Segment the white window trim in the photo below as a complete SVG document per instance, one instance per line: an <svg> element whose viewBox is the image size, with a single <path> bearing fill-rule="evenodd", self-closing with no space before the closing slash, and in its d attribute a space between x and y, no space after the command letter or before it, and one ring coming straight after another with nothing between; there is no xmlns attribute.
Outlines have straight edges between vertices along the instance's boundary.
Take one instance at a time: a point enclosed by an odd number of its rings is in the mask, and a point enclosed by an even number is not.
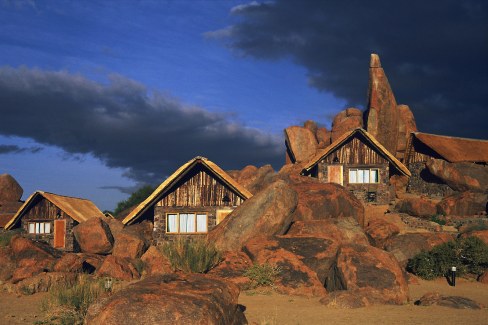
<svg viewBox="0 0 488 325"><path fill-rule="evenodd" d="M204 212L175 212L173 213L166 213L166 219L165 232L168 234L203 234L208 233L208 213ZM180 231L180 215L182 214L187 215L192 213L195 217L194 227L195 231L193 232L184 232ZM176 215L176 231L168 231L168 223L169 215ZM206 216L205 217L205 223L204 225L205 231L198 231L198 216L202 215Z"/></svg>
<svg viewBox="0 0 488 325"><path fill-rule="evenodd" d="M350 168L348 172L348 178L349 184L379 184L380 182L380 175L379 168ZM359 182L359 174L357 173L359 170L364 171L368 170L369 172L369 180L371 180L373 175L373 171L376 171L377 175L377 179L376 182L370 182L372 181L366 182ZM356 182L351 182L351 172L356 172Z"/></svg>

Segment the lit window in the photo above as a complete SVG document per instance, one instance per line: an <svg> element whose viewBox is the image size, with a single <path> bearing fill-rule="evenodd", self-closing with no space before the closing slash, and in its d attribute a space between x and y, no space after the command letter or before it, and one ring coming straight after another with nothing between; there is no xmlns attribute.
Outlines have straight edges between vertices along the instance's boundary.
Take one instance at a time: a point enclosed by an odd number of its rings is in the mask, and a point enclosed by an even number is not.
<svg viewBox="0 0 488 325"><path fill-rule="evenodd" d="M377 169L349 169L349 183L352 184L378 183L379 183L379 170Z"/></svg>
<svg viewBox="0 0 488 325"><path fill-rule="evenodd" d="M28 230L30 234L47 234L51 233L51 223L49 222L33 222L28 224Z"/></svg>
<svg viewBox="0 0 488 325"><path fill-rule="evenodd" d="M207 233L207 214L201 213L196 214L194 213L171 213L166 215L166 233Z"/></svg>

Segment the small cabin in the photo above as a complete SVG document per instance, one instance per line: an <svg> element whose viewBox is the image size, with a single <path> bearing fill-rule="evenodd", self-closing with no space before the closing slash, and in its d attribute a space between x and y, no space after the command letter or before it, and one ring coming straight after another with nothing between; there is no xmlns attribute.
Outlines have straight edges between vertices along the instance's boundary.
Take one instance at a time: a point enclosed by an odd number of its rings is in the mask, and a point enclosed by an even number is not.
<svg viewBox="0 0 488 325"><path fill-rule="evenodd" d="M452 193L452 189L446 184L434 175L430 173L426 166L426 162L430 159L441 159L451 163L473 163L487 166L488 160L488 140L483 140L437 135L419 132L413 132L408 139L404 162L412 174L407 189L408 192L443 197Z"/></svg>
<svg viewBox="0 0 488 325"><path fill-rule="evenodd" d="M16 228L22 228L30 238L47 242L54 248L65 251L78 251L72 230L76 225L91 218L100 217L104 217L103 213L96 207L94 203L86 199L77 198L59 195L41 191L37 191L31 195L10 220L5 227L8 230Z"/></svg>
<svg viewBox="0 0 488 325"><path fill-rule="evenodd" d="M315 156L309 161L302 171L302 175L318 178L321 182L330 182L337 183L348 189L360 200L365 203L382 204L388 204L390 201L390 187L389 178L395 175L403 175L409 177L410 173L406 167L399 161L383 146L370 134L362 128L357 128L344 134L325 149L319 150Z"/></svg>
<svg viewBox="0 0 488 325"><path fill-rule="evenodd" d="M236 208L252 195L249 191L239 184L217 165L204 157L196 157L183 165L170 176L145 200L129 213L122 222L127 225L147 220L153 222L153 241L155 245L180 237L193 238L205 235Z"/></svg>

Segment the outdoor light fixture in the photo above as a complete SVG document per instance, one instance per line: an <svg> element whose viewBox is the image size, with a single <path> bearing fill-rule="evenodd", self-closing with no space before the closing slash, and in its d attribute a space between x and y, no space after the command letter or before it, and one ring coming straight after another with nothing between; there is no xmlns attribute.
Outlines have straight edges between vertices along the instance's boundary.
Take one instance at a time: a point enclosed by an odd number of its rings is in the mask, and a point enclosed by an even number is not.
<svg viewBox="0 0 488 325"><path fill-rule="evenodd" d="M451 285L454 286L455 286L456 282L456 268L454 265L451 269Z"/></svg>
<svg viewBox="0 0 488 325"><path fill-rule="evenodd" d="M111 278L106 278L105 281L104 285L105 289L105 291L110 292L112 291L112 286L113 282Z"/></svg>

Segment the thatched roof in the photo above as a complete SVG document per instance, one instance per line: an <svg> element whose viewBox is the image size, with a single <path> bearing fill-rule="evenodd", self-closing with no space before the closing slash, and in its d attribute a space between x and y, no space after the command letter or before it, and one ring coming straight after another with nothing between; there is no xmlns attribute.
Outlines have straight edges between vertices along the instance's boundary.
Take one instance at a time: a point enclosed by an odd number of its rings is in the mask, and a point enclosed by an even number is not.
<svg viewBox="0 0 488 325"><path fill-rule="evenodd" d="M252 198L252 194L244 187L238 183L216 164L204 157L199 156L190 160L179 168L160 185L155 190L147 199L142 202L126 216L122 222L125 224L130 224L138 218L154 204L162 198L170 188L196 166L200 164L206 167L210 171L221 181L227 186L231 188L235 193L244 199Z"/></svg>
<svg viewBox="0 0 488 325"><path fill-rule="evenodd" d="M326 157L342 145L349 139L358 133L362 134L365 138L369 141L370 145L377 149L395 168L403 174L407 176L411 176L410 172L405 165L404 165L392 154L372 135L365 130L361 128L357 128L353 130L345 133L330 145L326 148L319 151L317 153L307 164L303 170L308 172L316 165Z"/></svg>
<svg viewBox="0 0 488 325"><path fill-rule="evenodd" d="M488 140L483 140L446 136L417 132L411 133L411 137L409 141L409 148L407 148L407 153L411 152L414 141L412 140L416 139L424 144L449 162L488 162Z"/></svg>
<svg viewBox="0 0 488 325"><path fill-rule="evenodd" d="M5 226L12 218L23 204L23 202L18 201L16 202L0 202L0 228L4 228Z"/></svg>
<svg viewBox="0 0 488 325"><path fill-rule="evenodd" d="M30 206L35 203L35 199L40 196L44 198L52 203L69 216L78 222L82 222L95 217L104 217L104 214L98 209L94 203L86 199L64 196L41 191L36 191L31 195L17 212L4 227L7 229L11 229L19 218L27 211Z"/></svg>

